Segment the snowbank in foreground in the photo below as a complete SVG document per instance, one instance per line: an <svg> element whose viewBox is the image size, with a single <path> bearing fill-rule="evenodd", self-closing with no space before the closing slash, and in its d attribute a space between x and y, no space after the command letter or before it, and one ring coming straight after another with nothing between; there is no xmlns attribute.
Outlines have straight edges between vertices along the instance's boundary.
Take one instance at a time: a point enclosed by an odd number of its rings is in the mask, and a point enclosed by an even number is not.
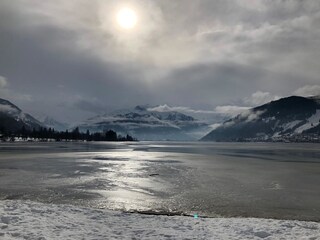
<svg viewBox="0 0 320 240"><path fill-rule="evenodd" d="M229 218L195 219L190 217L168 216L153 216L83 208L71 206L59 205L51 205L31 202L15 201L0 201L0 239L102 239L320 239L320 223L310 222L247 218Z"/></svg>

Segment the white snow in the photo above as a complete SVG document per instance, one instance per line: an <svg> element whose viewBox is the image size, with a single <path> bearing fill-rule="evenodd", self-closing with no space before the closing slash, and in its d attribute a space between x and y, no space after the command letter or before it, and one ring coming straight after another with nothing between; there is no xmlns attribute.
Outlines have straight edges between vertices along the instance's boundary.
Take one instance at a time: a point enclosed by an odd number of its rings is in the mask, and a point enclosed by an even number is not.
<svg viewBox="0 0 320 240"><path fill-rule="evenodd" d="M302 120L294 120L296 121L289 122L285 124L283 124L282 128L284 129L282 130L283 132L293 128L298 125L301 121Z"/></svg>
<svg viewBox="0 0 320 240"><path fill-rule="evenodd" d="M107 210L101 210L77 207L65 205L57 205L38 203L27 201L0 201L0 239L6 240L13 239L84 239L88 240L93 239L311 239L320 239L320 223L311 222L265 219L247 218L198 218L179 216L157 216L118 212Z"/></svg>
<svg viewBox="0 0 320 240"><path fill-rule="evenodd" d="M320 122L320 110L316 110L316 113L313 115L308 119L307 118L307 123L301 126L294 131L297 133L302 133L304 131L317 126Z"/></svg>
<svg viewBox="0 0 320 240"><path fill-rule="evenodd" d="M223 125L220 123L216 123L211 125L210 124L211 130L212 131L220 127L221 126Z"/></svg>

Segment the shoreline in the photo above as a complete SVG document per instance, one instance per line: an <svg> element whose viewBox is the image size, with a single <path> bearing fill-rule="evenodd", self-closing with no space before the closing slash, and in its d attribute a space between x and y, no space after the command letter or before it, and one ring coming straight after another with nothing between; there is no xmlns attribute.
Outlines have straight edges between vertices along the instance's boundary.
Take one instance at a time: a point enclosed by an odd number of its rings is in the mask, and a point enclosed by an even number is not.
<svg viewBox="0 0 320 240"><path fill-rule="evenodd" d="M36 202L17 200L0 200L0 238L7 239L101 239L249 239L320 239L320 223L294 220L285 220L254 218L196 218L185 216L169 216L119 212L121 211L103 210L66 205L47 204Z"/></svg>

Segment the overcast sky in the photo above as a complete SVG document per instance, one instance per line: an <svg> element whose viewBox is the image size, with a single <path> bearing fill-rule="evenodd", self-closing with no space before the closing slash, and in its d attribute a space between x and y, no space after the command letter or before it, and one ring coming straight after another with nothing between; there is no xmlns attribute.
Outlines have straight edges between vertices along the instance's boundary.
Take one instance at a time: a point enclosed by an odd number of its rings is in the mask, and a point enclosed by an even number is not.
<svg viewBox="0 0 320 240"><path fill-rule="evenodd" d="M290 94L305 95L320 94L320 0L136 0L0 0L0 97L8 99L26 111L33 113L44 113L61 120L72 122L100 113L141 104L159 105L184 108L191 110L228 111L232 108L254 106ZM136 26L132 29L121 29L116 20L117 12L124 7L134 10L138 19Z"/></svg>

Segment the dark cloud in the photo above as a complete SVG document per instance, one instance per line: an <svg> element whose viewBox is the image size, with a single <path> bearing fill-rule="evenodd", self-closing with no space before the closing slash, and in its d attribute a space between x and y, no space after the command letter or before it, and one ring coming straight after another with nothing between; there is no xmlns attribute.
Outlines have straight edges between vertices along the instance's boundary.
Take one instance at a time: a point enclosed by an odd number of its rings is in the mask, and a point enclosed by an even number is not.
<svg viewBox="0 0 320 240"><path fill-rule="evenodd" d="M93 114L138 104L169 104L173 106L186 106L194 108L213 110L218 106L236 106L254 93L260 92L259 99L289 95L297 89L318 84L320 72L318 65L320 58L320 2L316 0L264 0L258 1L236 0L187 0L182 2L167 0L133 0L129 2L136 10L140 21L136 29L129 34L117 29L113 19L116 10L122 3L117 0L73 1L51 0L15 1L5 0L0 2L0 76L7 81L1 83L5 88L0 91L1 95L13 101L26 110L33 112L42 112L52 115L60 120L75 121Z"/></svg>
<svg viewBox="0 0 320 240"><path fill-rule="evenodd" d="M76 102L75 101L74 107L79 109L85 111L97 114L105 113L108 109L108 107L107 106L103 106L101 102L100 102L95 99L96 100L91 101L85 100L80 100Z"/></svg>

